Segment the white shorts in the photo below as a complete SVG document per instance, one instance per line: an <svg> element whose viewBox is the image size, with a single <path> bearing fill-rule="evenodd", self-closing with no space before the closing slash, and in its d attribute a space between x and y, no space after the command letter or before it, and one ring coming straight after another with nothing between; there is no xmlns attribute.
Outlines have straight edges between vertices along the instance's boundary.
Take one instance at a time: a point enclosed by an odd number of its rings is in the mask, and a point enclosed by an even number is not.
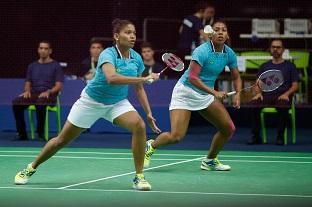
<svg viewBox="0 0 312 207"><path fill-rule="evenodd" d="M214 100L214 96L210 94L201 94L189 87L185 86L182 83L178 82L177 83L174 88L172 94L171 102L169 108L169 110L178 109L184 109L192 111L196 111L204 109L208 107Z"/></svg>
<svg viewBox="0 0 312 207"><path fill-rule="evenodd" d="M125 99L115 104L110 105L106 105L98 102L93 99L87 95L87 93L83 90L79 99L74 103L68 116L68 121L74 125L81 128L90 128L98 119L102 118L107 120L113 123L113 120L124 113L132 111L136 111L129 101Z"/></svg>

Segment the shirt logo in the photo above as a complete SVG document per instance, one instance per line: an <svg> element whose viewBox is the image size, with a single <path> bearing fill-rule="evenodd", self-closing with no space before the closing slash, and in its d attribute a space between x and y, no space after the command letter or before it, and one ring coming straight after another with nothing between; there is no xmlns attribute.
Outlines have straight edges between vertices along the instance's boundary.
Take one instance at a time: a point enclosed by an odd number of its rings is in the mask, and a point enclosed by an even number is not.
<svg viewBox="0 0 312 207"><path fill-rule="evenodd" d="M183 22L183 24L189 27L190 28L192 28L193 24L192 22L187 19L184 19Z"/></svg>

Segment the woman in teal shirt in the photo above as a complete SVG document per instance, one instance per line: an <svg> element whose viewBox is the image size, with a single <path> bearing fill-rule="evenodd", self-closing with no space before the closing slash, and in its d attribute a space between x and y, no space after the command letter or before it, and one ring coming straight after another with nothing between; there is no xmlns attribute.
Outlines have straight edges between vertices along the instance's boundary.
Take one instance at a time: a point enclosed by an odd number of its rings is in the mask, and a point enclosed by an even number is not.
<svg viewBox="0 0 312 207"><path fill-rule="evenodd" d="M99 119L103 118L111 122L116 125L129 130L132 134L132 148L136 174L133 183L133 188L140 190L150 190L151 186L145 179L142 173L144 158L144 150L146 139L146 132L145 125L143 120L127 99L128 89L128 85L131 84L135 86L136 93L141 104L147 116L148 123L154 132L159 133L160 131L156 125L150 107L143 85L150 79L158 80L159 75L154 73L147 77L141 77L144 67L143 61L140 55L132 49L136 40L136 33L134 25L128 20L115 19L113 22L113 37L115 41L115 46L106 49L101 53L99 58L95 76L81 93L81 97L74 104L68 116L68 119L59 135L48 142L35 160L15 176L15 184L26 184L31 175L35 173L38 166L53 156L59 150L68 144Z"/></svg>
<svg viewBox="0 0 312 207"><path fill-rule="evenodd" d="M234 124L220 99L228 98L226 91L218 91L214 90L215 81L219 75L224 69L226 65L230 68L231 74L236 92L241 90L241 81L238 70L236 56L233 50L225 44L228 38L228 32L226 24L222 20L218 20L212 25L215 33L212 37L212 40L201 45L195 49L192 55L192 59L189 67L177 83L173 91L170 107L171 132L165 132L159 135L155 140L148 140L147 145L144 163L145 167L149 166L151 156L158 147L179 142L185 135L187 131L189 122L191 115L191 111L198 111L203 117L217 128L218 132L214 135L207 158L202 161L201 169L206 170L213 170L224 171L232 169L229 165L223 165L216 157L224 145L233 134L235 130ZM233 103L236 108L240 108L240 96L239 91L234 97Z"/></svg>

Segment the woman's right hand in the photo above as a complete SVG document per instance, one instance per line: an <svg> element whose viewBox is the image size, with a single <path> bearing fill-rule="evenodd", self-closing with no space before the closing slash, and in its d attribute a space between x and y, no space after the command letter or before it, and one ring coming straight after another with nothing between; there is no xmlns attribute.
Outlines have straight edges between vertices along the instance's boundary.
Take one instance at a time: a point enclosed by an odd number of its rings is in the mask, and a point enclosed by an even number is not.
<svg viewBox="0 0 312 207"><path fill-rule="evenodd" d="M18 96L25 98L30 98L31 97L31 93L28 91L26 91Z"/></svg>
<svg viewBox="0 0 312 207"><path fill-rule="evenodd" d="M217 99L222 100L228 97L227 92L221 91L215 91L215 93L213 94Z"/></svg>
<svg viewBox="0 0 312 207"><path fill-rule="evenodd" d="M144 82L148 83L152 83L158 80L159 80L159 78L160 74L158 73L151 73L151 74L145 77L146 78Z"/></svg>

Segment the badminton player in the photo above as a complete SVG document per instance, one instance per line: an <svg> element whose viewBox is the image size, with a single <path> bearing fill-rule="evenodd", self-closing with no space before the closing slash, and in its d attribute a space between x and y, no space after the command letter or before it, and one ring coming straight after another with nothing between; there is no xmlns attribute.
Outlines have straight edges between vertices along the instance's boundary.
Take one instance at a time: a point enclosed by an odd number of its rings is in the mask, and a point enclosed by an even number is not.
<svg viewBox="0 0 312 207"><path fill-rule="evenodd" d="M15 176L15 184L26 184L31 176L35 173L38 166L53 156L59 150L68 144L99 119L103 118L119 126L128 130L132 133L132 149L136 174L133 183L133 188L140 190L150 190L151 186L145 179L142 173L144 158L144 151L146 139L146 131L144 121L127 99L128 91L128 84L134 84L138 98L147 116L148 123L154 132L159 133L160 131L156 125L150 107L143 85L146 82L150 79L157 80L160 75L153 73L146 77L141 77L144 67L143 61L140 55L132 49L136 40L136 32L135 27L130 21L126 20L115 19L112 23L113 25L113 37L115 41L115 46L105 49L100 55L95 76L83 90L80 97L72 107L67 120L62 130L58 136L50 140L44 147L36 159Z"/></svg>
<svg viewBox="0 0 312 207"><path fill-rule="evenodd" d="M212 26L215 31L212 40L201 45L194 50L189 68L178 81L173 90L171 102L169 107L170 113L171 131L162 133L154 140L147 141L146 151L145 155L144 166L148 167L150 163L150 159L155 150L159 147L170 144L178 143L185 135L187 131L191 115L191 111L198 111L208 121L216 127L218 131L213 138L208 155L202 162L201 169L206 170L211 170L226 171L232 168L228 165L221 164L217 157L218 154L225 144L231 137L235 131L235 127L226 109L220 100L227 98L227 93L223 91L218 91L214 90L215 81L226 65L230 68L231 74L236 92L241 90L241 81L237 66L236 56L233 50L228 46L225 43L228 38L228 31L226 23L221 20L217 20ZM240 95L238 92L233 98L233 105L236 109L240 107Z"/></svg>

